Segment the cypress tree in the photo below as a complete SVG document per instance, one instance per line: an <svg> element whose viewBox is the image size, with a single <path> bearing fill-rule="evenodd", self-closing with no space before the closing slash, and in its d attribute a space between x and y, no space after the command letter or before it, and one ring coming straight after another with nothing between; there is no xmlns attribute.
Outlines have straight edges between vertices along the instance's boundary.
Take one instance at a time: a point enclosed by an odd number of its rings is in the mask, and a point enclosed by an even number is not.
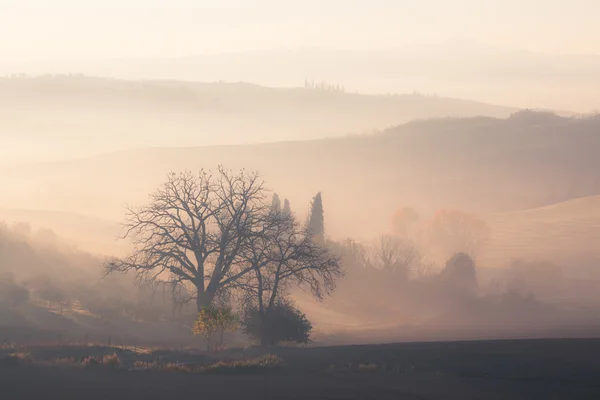
<svg viewBox="0 0 600 400"><path fill-rule="evenodd" d="M308 222L308 229L314 236L316 240L320 241L324 241L324 214L321 191L312 199L311 206L310 214Z"/></svg>
<svg viewBox="0 0 600 400"><path fill-rule="evenodd" d="M289 215L293 212L291 212L291 208L290 203L288 199L285 199L284 202L284 204L282 212L287 215Z"/></svg>
<svg viewBox="0 0 600 400"><path fill-rule="evenodd" d="M281 208L281 201L279 195L276 193L273 194L271 209L271 212L275 213L279 213L282 211Z"/></svg>

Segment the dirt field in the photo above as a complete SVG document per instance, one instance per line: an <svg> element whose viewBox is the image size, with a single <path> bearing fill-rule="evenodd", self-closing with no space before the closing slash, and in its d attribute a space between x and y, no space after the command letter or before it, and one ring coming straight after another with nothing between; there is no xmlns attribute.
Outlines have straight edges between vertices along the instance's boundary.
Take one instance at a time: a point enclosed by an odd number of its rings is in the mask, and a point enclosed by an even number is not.
<svg viewBox="0 0 600 400"><path fill-rule="evenodd" d="M160 371L131 371L126 368L110 371L46 367L0 366L0 399L157 399L161 398L202 399L473 399L544 399L600 399L600 339L580 340L539 340L398 344L392 345L281 349L274 352L286 362L283 368L266 372L215 374ZM177 357L186 358L185 353Z"/></svg>

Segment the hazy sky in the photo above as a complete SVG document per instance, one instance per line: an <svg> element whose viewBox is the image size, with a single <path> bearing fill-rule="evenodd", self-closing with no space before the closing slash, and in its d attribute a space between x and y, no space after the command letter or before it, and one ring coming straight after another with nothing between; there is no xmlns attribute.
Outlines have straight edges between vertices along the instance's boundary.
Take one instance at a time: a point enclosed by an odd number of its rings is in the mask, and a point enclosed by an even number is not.
<svg viewBox="0 0 600 400"><path fill-rule="evenodd" d="M270 48L317 47L343 49L363 49L392 47L412 43L438 42L455 38L472 39L488 44L559 53L600 53L600 0L305 0L301 1L279 0L0 0L0 58L17 62L59 58L146 56L171 56Z"/></svg>

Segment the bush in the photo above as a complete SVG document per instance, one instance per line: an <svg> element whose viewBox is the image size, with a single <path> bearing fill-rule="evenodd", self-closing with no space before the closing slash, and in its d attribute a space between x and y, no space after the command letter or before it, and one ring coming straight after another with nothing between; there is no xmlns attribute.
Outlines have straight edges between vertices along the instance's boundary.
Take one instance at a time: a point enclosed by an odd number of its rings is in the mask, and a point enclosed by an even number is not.
<svg viewBox="0 0 600 400"><path fill-rule="evenodd" d="M120 359L116 353L111 354L113 355L105 355L102 360L102 365L103 365L108 368L113 369L117 369L122 367L122 363Z"/></svg>
<svg viewBox="0 0 600 400"><path fill-rule="evenodd" d="M472 258L467 253L455 253L446 263L446 265L440 276L448 289L455 290L465 293L467 293L475 291L477 287L477 280L475 264Z"/></svg>
<svg viewBox="0 0 600 400"><path fill-rule="evenodd" d="M309 343L310 339L310 334L312 330L312 326L310 322L303 313L291 304L281 302L274 305L267 315L262 315L257 308L253 307L246 310L242 324L243 332L252 338L260 340L262 345L275 345L281 342Z"/></svg>

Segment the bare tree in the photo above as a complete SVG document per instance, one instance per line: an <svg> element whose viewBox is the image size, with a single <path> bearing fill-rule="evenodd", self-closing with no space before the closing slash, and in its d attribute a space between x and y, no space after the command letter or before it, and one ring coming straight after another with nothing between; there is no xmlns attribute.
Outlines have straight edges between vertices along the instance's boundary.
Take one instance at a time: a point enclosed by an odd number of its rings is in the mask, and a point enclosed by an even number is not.
<svg viewBox="0 0 600 400"><path fill-rule="evenodd" d="M407 240L405 240L393 235L385 234L380 236L374 248L374 261L382 270L398 275L403 279L408 279L410 273L415 264L420 260L420 256L419 252L413 243Z"/></svg>
<svg viewBox="0 0 600 400"><path fill-rule="evenodd" d="M429 235L432 243L441 249L446 253L451 254L458 252L463 252L473 257L480 251L481 251L490 238L490 230L486 223L482 220L473 215L457 210L442 210L437 212L432 222Z"/></svg>
<svg viewBox="0 0 600 400"><path fill-rule="evenodd" d="M414 275L416 279L424 279L433 276L436 270L436 266L433 262L426 260L425 261L421 260L415 264L414 271Z"/></svg>
<svg viewBox="0 0 600 400"><path fill-rule="evenodd" d="M243 252L245 261L252 269L252 273L245 276L234 284L243 297L244 306L255 307L259 314L262 324L266 324L272 310L284 297L291 286L308 288L317 299L321 300L323 296L332 292L335 287L335 279L343 275L338 257L331 254L326 248L315 241L313 235L305 228L300 227L292 215L285 213L271 213L262 230L258 232L247 242ZM260 337L264 345L268 340L268 335L264 334Z"/></svg>
<svg viewBox="0 0 600 400"><path fill-rule="evenodd" d="M189 172L177 174L171 173L163 186L151 195L149 204L139 208L128 207L123 238L129 238L135 247L127 257L110 259L105 265L105 274L135 272L139 281L160 281L174 283L189 282L196 288L195 298L198 310L211 303L216 294L222 289L251 271L252 267L242 262L241 254L253 232L261 228L270 207L265 201L266 195L263 182L257 174L242 170L236 174L220 166L215 176L203 170L196 174Z"/></svg>

